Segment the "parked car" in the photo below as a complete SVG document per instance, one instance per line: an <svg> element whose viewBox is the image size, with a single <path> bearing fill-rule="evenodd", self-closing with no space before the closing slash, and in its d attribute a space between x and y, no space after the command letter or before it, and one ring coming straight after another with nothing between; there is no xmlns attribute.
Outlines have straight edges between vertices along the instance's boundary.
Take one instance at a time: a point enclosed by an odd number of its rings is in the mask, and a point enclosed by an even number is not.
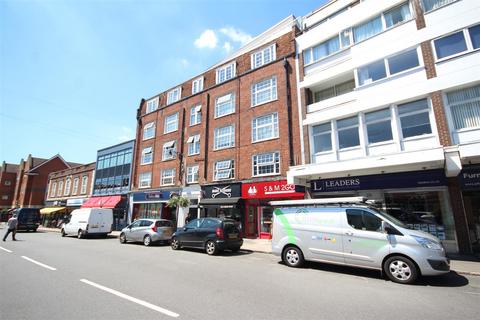
<svg viewBox="0 0 480 320"><path fill-rule="evenodd" d="M17 226L17 230L33 231L36 232L40 224L40 210L36 208L18 208L9 213L17 216L18 222Z"/></svg>
<svg viewBox="0 0 480 320"><path fill-rule="evenodd" d="M113 229L113 213L112 209L96 208L84 208L78 209L72 211L69 223L64 223L61 228L61 233L62 237L69 235L75 235L80 239L89 235L100 235L107 236Z"/></svg>
<svg viewBox="0 0 480 320"><path fill-rule="evenodd" d="M230 219L208 218L199 218L191 221L183 228L174 233L171 240L171 246L173 250L177 250L183 247L197 248L204 249L208 255L214 255L221 251L228 249L234 252L239 251L243 243L241 232L236 226L236 222Z"/></svg>
<svg viewBox="0 0 480 320"><path fill-rule="evenodd" d="M412 230L398 220L388 214L367 205L360 199L355 198L348 198L277 201L269 202L275 208L272 247L273 254L280 256L286 265L292 267L300 267L307 260L374 269L382 271L394 282L403 283L413 283L419 275L428 276L448 273L450 269L449 259L446 258L444 248L439 239L431 234L417 230Z"/></svg>
<svg viewBox="0 0 480 320"><path fill-rule="evenodd" d="M165 242L170 241L171 237L173 233L173 225L172 221L163 219L141 219L134 222L126 227L122 229L119 239L121 243L125 243L128 241L139 242L143 242L144 246L149 246L153 243L162 241Z"/></svg>

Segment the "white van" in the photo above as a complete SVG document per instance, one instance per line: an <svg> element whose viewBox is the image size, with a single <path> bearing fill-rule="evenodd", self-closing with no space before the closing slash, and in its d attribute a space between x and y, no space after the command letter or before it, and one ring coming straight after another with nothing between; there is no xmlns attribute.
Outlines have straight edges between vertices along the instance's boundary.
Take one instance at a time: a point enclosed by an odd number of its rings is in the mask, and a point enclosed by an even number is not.
<svg viewBox="0 0 480 320"><path fill-rule="evenodd" d="M300 267L306 260L353 266L379 270L385 273L392 281L400 283L413 283L418 276L438 275L448 273L450 269L449 261L446 257L444 248L438 238L422 231L412 230L395 218L375 208L368 205L363 197L351 197L349 198L319 199L280 201L273 201L269 203L275 207L273 223L272 251L274 255L281 256L286 265L293 267Z"/></svg>
<svg viewBox="0 0 480 320"><path fill-rule="evenodd" d="M85 236L94 234L97 235L105 235L105 236L113 230L113 213L112 209L94 208L85 208L72 211L70 219L68 223L62 225L61 232L62 237L69 235L76 235L79 239Z"/></svg>

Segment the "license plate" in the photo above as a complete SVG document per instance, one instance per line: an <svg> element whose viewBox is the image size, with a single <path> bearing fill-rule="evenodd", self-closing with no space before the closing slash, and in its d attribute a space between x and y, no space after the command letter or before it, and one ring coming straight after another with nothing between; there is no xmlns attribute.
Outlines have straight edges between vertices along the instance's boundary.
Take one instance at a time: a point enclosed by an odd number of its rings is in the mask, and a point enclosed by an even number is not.
<svg viewBox="0 0 480 320"><path fill-rule="evenodd" d="M229 234L228 237L231 239L237 238L238 236L238 234L234 233L233 234Z"/></svg>

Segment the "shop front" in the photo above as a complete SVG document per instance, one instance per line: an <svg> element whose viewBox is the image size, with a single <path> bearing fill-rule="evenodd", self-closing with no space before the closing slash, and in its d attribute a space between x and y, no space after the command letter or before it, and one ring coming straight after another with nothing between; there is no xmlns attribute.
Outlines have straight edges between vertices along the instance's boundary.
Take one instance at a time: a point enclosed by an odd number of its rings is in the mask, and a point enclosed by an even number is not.
<svg viewBox="0 0 480 320"><path fill-rule="evenodd" d="M164 219L171 220L175 226L177 223L175 208L168 208L166 205L172 194L179 194L179 190L155 190L140 192L132 192L130 195L130 208L128 216L128 224L135 220L144 218L159 219Z"/></svg>
<svg viewBox="0 0 480 320"><path fill-rule="evenodd" d="M179 208L178 215L178 222L177 226L182 227L186 224L186 220L187 221L200 217L199 202L201 195L201 189L199 185L195 185L182 188L181 195L189 199L189 208Z"/></svg>
<svg viewBox="0 0 480 320"><path fill-rule="evenodd" d="M202 193L202 197L199 204L200 210L200 217L210 217L227 218L235 220L237 225L243 234L243 226L244 217L243 213L244 207L241 198L241 183L233 183L229 184L224 184L201 186Z"/></svg>
<svg viewBox="0 0 480 320"><path fill-rule="evenodd" d="M125 195L113 195L111 196L104 196L92 197L82 203L81 208L105 208L112 209L113 213L114 225L114 230L120 230L127 225L127 216L128 200Z"/></svg>
<svg viewBox="0 0 480 320"><path fill-rule="evenodd" d="M449 197L448 184L444 171L440 170L429 170L384 174L371 175L315 180L311 181L311 191L314 198L353 196L361 196L374 201L376 206L403 222L412 229L421 230L432 234L442 241L448 252L458 252L458 247L454 219Z"/></svg>
<svg viewBox="0 0 480 320"><path fill-rule="evenodd" d="M476 165L472 166L465 166L462 170L459 176L460 184L465 212L468 228L469 238L472 251L477 254L480 253L480 165Z"/></svg>
<svg viewBox="0 0 480 320"><path fill-rule="evenodd" d="M288 184L286 180L279 180L277 181L270 181L251 183L244 183L242 186L242 198L245 203L245 237L251 238L271 239L273 208L269 205L269 201L276 200L293 200L304 199L305 187Z"/></svg>
<svg viewBox="0 0 480 320"><path fill-rule="evenodd" d="M68 216L67 209L65 206L65 202L56 201L52 202L46 202L46 207L40 209L41 225L48 228L60 228L61 225L66 219L67 214Z"/></svg>

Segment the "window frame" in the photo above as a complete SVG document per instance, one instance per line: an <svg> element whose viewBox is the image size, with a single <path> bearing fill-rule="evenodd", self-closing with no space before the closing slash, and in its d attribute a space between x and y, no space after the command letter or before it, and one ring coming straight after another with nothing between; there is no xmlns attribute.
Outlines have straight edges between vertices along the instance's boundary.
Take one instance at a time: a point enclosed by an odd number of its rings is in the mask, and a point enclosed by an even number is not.
<svg viewBox="0 0 480 320"><path fill-rule="evenodd" d="M140 166L141 165L147 165L153 163L153 146L149 146L142 149L141 158ZM150 156L150 161L146 161L146 160L148 153Z"/></svg>
<svg viewBox="0 0 480 320"><path fill-rule="evenodd" d="M64 196L66 196L70 195L72 179L71 178L67 178L65 181L65 187L63 193Z"/></svg>
<svg viewBox="0 0 480 320"><path fill-rule="evenodd" d="M236 99L235 94L234 92L230 92L222 95L215 98L214 115L215 119L230 115L235 113L236 111ZM230 99L228 100L231 104L231 108L228 112L220 114L219 113L220 108L227 104L227 101L221 102L221 106L219 106L219 102L218 101L226 96L230 96Z"/></svg>
<svg viewBox="0 0 480 320"><path fill-rule="evenodd" d="M58 182L57 197L61 197L63 192L64 183L63 180L61 180Z"/></svg>
<svg viewBox="0 0 480 320"><path fill-rule="evenodd" d="M179 114L179 112L176 112L165 117L164 124L164 134L166 134L174 132L178 130ZM169 131L167 131L170 125L172 125L173 122L175 122L175 128L173 129L169 129ZM175 120L173 121L172 122L171 118L175 117Z"/></svg>
<svg viewBox="0 0 480 320"><path fill-rule="evenodd" d="M167 92L167 100L166 104L168 105L172 104L181 100L181 93L182 89L181 86L179 86Z"/></svg>
<svg viewBox="0 0 480 320"><path fill-rule="evenodd" d="M196 135L189 136L189 137L187 140L187 152L188 156L199 155L200 153L200 134L196 134Z"/></svg>
<svg viewBox="0 0 480 320"><path fill-rule="evenodd" d="M274 61L276 60L276 43L274 43L262 48L251 54L251 70L256 69L264 65ZM266 50L270 51L270 57L271 57L269 61L265 61L265 52ZM261 61L257 66L257 58L256 60L257 55L260 55L260 59Z"/></svg>
<svg viewBox="0 0 480 320"><path fill-rule="evenodd" d="M139 189L146 188L152 187L151 186L152 172L143 172L139 174ZM147 185L142 184L145 182L147 182ZM148 183L147 180L147 176L148 178Z"/></svg>
<svg viewBox="0 0 480 320"><path fill-rule="evenodd" d="M142 141L143 141L154 138L155 136L156 127L155 125L155 121L153 121L145 124L143 127ZM146 134L147 130L151 130L152 134L151 135L146 137ZM105 165L104 168L107 168Z"/></svg>
<svg viewBox="0 0 480 320"><path fill-rule="evenodd" d="M169 168L167 169L163 169L161 172L161 185L163 186L174 185L175 183L176 169L174 168ZM164 181L167 179L171 179L171 182L167 183ZM164 174L170 171L171 175L167 176Z"/></svg>
<svg viewBox="0 0 480 320"><path fill-rule="evenodd" d="M213 149L214 151L226 149L235 147L235 125L233 124L215 128L214 131L214 147ZM219 144L220 137L224 137L222 136L231 136L230 142L228 146L224 146L220 147L218 146ZM218 132L222 129L224 129L225 128L231 128L230 132L228 134L224 134L220 136Z"/></svg>
<svg viewBox="0 0 480 320"><path fill-rule="evenodd" d="M362 142L360 136L360 127L362 124L358 117L360 117L358 113L353 116L348 117L335 120L336 136L337 146L339 151L352 150L352 149L361 148L362 144ZM358 144L356 145L341 148L340 144L340 131L344 131L349 130L354 128L357 128L358 140ZM358 122L354 125L352 125L338 129L338 122L344 120L349 119L352 118L356 118Z"/></svg>
<svg viewBox="0 0 480 320"><path fill-rule="evenodd" d="M230 180L235 179L235 169L234 160L232 159L229 159L225 160L221 160L214 162L213 167L214 165L213 172L214 174L213 181L217 181ZM230 173L228 178L218 178L217 176L220 170L225 171L225 170L229 170ZM229 163L228 168L223 168L217 169L217 164L226 162L228 161Z"/></svg>
<svg viewBox="0 0 480 320"><path fill-rule="evenodd" d="M480 51L480 47L475 49L473 43L469 29L475 27L480 26L477 22L476 24L470 25L461 29L445 34L430 41L432 49L434 55L435 63L440 63L447 60L454 59L460 56L474 52ZM465 43L466 49L451 55L440 58L438 57L437 50L435 43L435 41L451 36L460 32L463 36L463 39Z"/></svg>
<svg viewBox="0 0 480 320"><path fill-rule="evenodd" d="M193 95L202 91L203 91L204 78L203 76L198 78L197 78L192 81L192 95ZM196 90L194 89L197 88Z"/></svg>
<svg viewBox="0 0 480 320"><path fill-rule="evenodd" d="M431 105L431 100L428 97L417 99L403 103L395 104L395 109L398 120L398 129L401 141L405 141L417 139L421 137L428 137L434 135L434 126L432 123L432 113L433 113ZM414 115L418 115L423 113L427 113L427 115L429 122L430 129L430 133L427 133L405 137L403 132L402 121L401 123L402 118ZM422 100L426 100L427 109L425 109L407 112L400 114L400 109L405 105L416 102Z"/></svg>
<svg viewBox="0 0 480 320"><path fill-rule="evenodd" d="M164 143L162 149L162 161L167 161L176 159L177 153L177 149L176 140L172 140Z"/></svg>
<svg viewBox="0 0 480 320"><path fill-rule="evenodd" d="M366 146L372 146L390 143L394 141L393 122L392 108L389 105L388 107L380 109L368 111L363 113L364 115L364 125L366 141ZM387 122L388 120L389 125L391 138L387 140L378 141L374 142L370 142L370 138L368 128L369 125ZM367 120L367 115L370 114L382 111L385 111L383 110L388 110L388 117L372 120Z"/></svg>
<svg viewBox="0 0 480 320"><path fill-rule="evenodd" d="M278 112L274 112L272 113L263 115L253 118L252 121L251 125L252 131L252 143L256 143L271 140L280 138L279 137L279 125ZM258 136L258 130L266 127L272 127L272 136L267 138L259 139ZM272 122L268 124L263 124L259 126L256 122L261 118L265 118L270 116L271 118L272 116Z"/></svg>
<svg viewBox="0 0 480 320"><path fill-rule="evenodd" d="M82 176L82 180L80 194L86 194L87 192L88 177L89 176L86 175Z"/></svg>
<svg viewBox="0 0 480 320"><path fill-rule="evenodd" d="M226 64L216 69L216 84L222 83L227 81L236 77L236 61L232 61L232 62ZM231 74L231 78L227 78L227 71L230 66L232 69ZM224 73L222 78L222 72Z"/></svg>
<svg viewBox="0 0 480 320"><path fill-rule="evenodd" d="M157 110L159 105L159 98L158 96L154 98L147 101L146 110L146 114L148 114ZM153 103L154 107L152 109L152 105Z"/></svg>
<svg viewBox="0 0 480 320"><path fill-rule="evenodd" d="M310 129L311 130L311 134L310 135L312 140L311 141L312 154L315 155L330 153L333 151L334 145L333 141L332 140L332 134L336 132L333 127L332 125L332 121L327 121L329 122L325 122L312 125ZM322 151L316 152L315 151L315 137L318 136L324 136L328 135L329 137L330 144L330 148L331 149ZM329 128L328 132L323 132L316 134L314 132L314 128L312 127L325 125L328 124Z"/></svg>
<svg viewBox="0 0 480 320"><path fill-rule="evenodd" d="M274 101L278 100L277 85L277 76L273 74L273 76L263 79L252 84L251 89L251 107L255 107L264 104ZM266 92L270 93L269 94L269 99L262 101L258 102L258 96ZM257 89L257 86L268 81L268 87Z"/></svg>
<svg viewBox="0 0 480 320"><path fill-rule="evenodd" d="M252 155L252 177L257 177L270 176L279 175L281 172L281 168L280 153L279 151L276 151L272 152L268 152L256 154ZM272 160L272 162L260 165L258 161L258 157L264 155L272 155L273 162ZM272 166L273 168L273 172L260 174L260 169L261 167L265 167L267 166ZM257 172L256 174L254 173Z"/></svg>
<svg viewBox="0 0 480 320"><path fill-rule="evenodd" d="M190 126L192 126L200 124L202 119L202 114L201 112L202 106L203 105L199 104L192 107L191 106L190 113ZM191 120L194 119L194 121Z"/></svg>
<svg viewBox="0 0 480 320"><path fill-rule="evenodd" d="M80 180L79 177L75 177L73 181L72 195L77 195L78 191L79 181Z"/></svg>
<svg viewBox="0 0 480 320"><path fill-rule="evenodd" d="M57 188L57 182L55 181L56 182L52 182L52 185L50 189L50 198L54 198L56 196Z"/></svg>
<svg viewBox="0 0 480 320"><path fill-rule="evenodd" d="M444 4L441 5L436 8L433 8L429 10L426 10L426 7L424 1L426 0L421 0L421 6L424 13L425 14L427 14L434 11L438 10L451 4L458 1L459 0L453 0Z"/></svg>
<svg viewBox="0 0 480 320"><path fill-rule="evenodd" d="M187 166L187 184L195 184L199 182L199 165L195 165L191 166ZM195 178L196 176L196 180ZM190 179L191 178L193 179Z"/></svg>

